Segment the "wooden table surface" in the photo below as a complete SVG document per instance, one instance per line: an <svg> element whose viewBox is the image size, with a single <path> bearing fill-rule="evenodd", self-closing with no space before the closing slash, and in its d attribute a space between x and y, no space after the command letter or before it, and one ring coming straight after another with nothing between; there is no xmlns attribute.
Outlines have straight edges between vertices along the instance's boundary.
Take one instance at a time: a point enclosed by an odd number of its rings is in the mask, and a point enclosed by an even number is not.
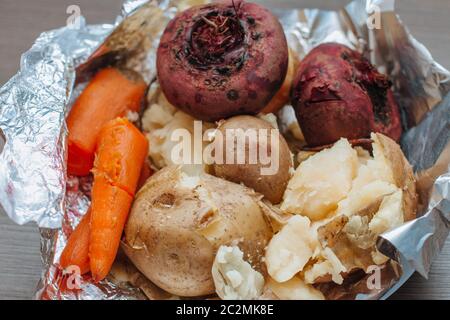
<svg viewBox="0 0 450 320"><path fill-rule="evenodd" d="M66 10L69 5L75 4L79 6L88 23L111 22L120 10L122 0L0 0L0 85L4 84L18 70L21 54L29 48L41 31L52 29L64 25L68 17ZM0 211L0 299L31 299L41 272L41 264L39 250L39 235L35 225L17 226L12 222ZM429 48L433 56L446 68L450 68L450 4L450 0L397 0L396 5L398 13L416 38ZM450 299L450 240L448 240L441 255L434 263L428 281L416 274L391 298L398 299ZM288 0L311 7L328 7L331 1L319 0ZM348 2L344 0L335 0L332 6L337 7Z"/></svg>

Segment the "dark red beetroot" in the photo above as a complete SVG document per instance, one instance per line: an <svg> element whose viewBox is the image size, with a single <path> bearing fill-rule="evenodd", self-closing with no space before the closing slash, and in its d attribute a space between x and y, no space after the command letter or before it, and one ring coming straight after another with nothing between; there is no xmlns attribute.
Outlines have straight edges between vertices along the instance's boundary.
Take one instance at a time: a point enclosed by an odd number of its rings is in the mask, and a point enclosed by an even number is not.
<svg viewBox="0 0 450 320"><path fill-rule="evenodd" d="M353 139L368 138L371 132L380 132L398 141L402 132L399 110L390 88L391 84L387 77L376 70L361 54L342 45L334 43L326 43L314 48L303 60L299 66L292 88L292 103L296 111L297 118L308 146L319 146L333 143L342 137Z"/></svg>
<svg viewBox="0 0 450 320"><path fill-rule="evenodd" d="M279 21L269 10L257 4L234 0L193 7L177 15L167 26L162 36L157 53L157 68L160 85L167 98L173 105L199 119L209 121L213 121L240 114L255 114L262 110L275 94L283 83L288 65L288 49L286 39Z"/></svg>

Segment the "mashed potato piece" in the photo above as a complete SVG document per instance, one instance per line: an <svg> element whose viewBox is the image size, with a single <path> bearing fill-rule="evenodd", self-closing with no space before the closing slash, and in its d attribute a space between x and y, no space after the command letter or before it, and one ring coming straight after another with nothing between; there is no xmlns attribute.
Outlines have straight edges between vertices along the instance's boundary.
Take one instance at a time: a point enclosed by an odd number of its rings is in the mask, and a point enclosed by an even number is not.
<svg viewBox="0 0 450 320"><path fill-rule="evenodd" d="M150 106L144 113L142 119L143 128L149 141L149 155L154 165L159 168L174 164L180 164L182 154L173 153L175 147L180 144L180 140L171 139L172 134L178 129L186 129L191 138L190 149L192 154L190 164L194 164L194 159L199 159L203 163L203 149L209 142L202 141L201 148L194 148L194 123L195 119L189 115L177 109L168 102L163 93L156 87L151 94L151 98L152 102ZM202 122L201 132L202 136L206 130L215 127L209 123ZM198 164L201 166L207 171L207 166L204 164Z"/></svg>
<svg viewBox="0 0 450 320"><path fill-rule="evenodd" d="M357 173L358 163L357 152L354 150L346 139L341 139L330 148L317 153L311 156L304 161L300 163L293 176L289 182L280 209L288 213L299 214L309 217L312 221L323 219L337 208L339 202L346 197L352 186L352 182Z"/></svg>
<svg viewBox="0 0 450 320"><path fill-rule="evenodd" d="M328 276L330 275L332 281L338 284L343 284L343 278L341 273L347 271L346 269L331 249L326 247L321 252L320 260L305 270L304 275L305 281L310 284L315 283L316 279Z"/></svg>
<svg viewBox="0 0 450 320"><path fill-rule="evenodd" d="M375 264L380 265L390 260L376 249L377 236L403 224L406 218L408 199L413 215L415 198L414 178L410 167L397 144L385 137L378 134L372 134L372 155L360 147L353 148L346 139L341 139L330 148L314 153L302 154L300 164L289 182L280 207L281 213L294 215L272 239L266 251L266 263L271 280L272 291L283 296L285 288L291 287L291 281L304 292L309 284L332 281L338 284L342 284L347 274L356 269L367 270L367 267Z"/></svg>
<svg viewBox="0 0 450 320"><path fill-rule="evenodd" d="M296 215L290 218L287 223L271 240L267 247L265 259L268 271L272 278L279 282L283 282L289 280L297 273L302 270L305 265L313 255L318 243L317 238L310 227L310 220L306 217Z"/></svg>
<svg viewBox="0 0 450 320"><path fill-rule="evenodd" d="M380 200L385 196L394 193L398 188L394 185L381 180L376 180L366 185L362 186L358 188L353 188L346 198L339 202L336 214L337 215L345 214L344 215L350 216L365 208L369 206L373 203Z"/></svg>
<svg viewBox="0 0 450 320"><path fill-rule="evenodd" d="M264 285L264 277L258 272L253 269L249 263L243 260L243 253L238 247L220 246L216 256L212 268L212 274L217 294L218 294L221 299L228 300L244 300L255 299L262 295Z"/></svg>
<svg viewBox="0 0 450 320"><path fill-rule="evenodd" d="M284 300L324 300L325 298L321 292L310 285L306 283L298 277L294 277L286 282L280 283L270 278L268 281L268 287L273 293L277 298Z"/></svg>
<svg viewBox="0 0 450 320"><path fill-rule="evenodd" d="M401 190L397 190L396 192L391 195L384 197L384 198L376 215L372 219L369 224L369 230L376 234L380 234L399 226L404 223L403 204L403 194Z"/></svg>

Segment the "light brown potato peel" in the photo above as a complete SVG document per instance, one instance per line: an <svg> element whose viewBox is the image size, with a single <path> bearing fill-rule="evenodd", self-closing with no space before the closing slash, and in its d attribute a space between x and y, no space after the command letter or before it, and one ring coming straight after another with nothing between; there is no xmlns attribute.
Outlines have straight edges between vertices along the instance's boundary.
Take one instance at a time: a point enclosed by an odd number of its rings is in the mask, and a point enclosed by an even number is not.
<svg viewBox="0 0 450 320"><path fill-rule="evenodd" d="M205 174L192 177L186 176L180 167L170 166L163 169L150 178L137 195L127 224L125 228L124 251L140 271L161 288L170 293L181 296L200 296L215 293L211 270L216 251L220 245L236 244L244 253L244 257L256 270L264 272L264 266L260 259L264 253L264 248L272 235L272 231L263 212L258 205L258 197L251 189Z"/></svg>
<svg viewBox="0 0 450 320"><path fill-rule="evenodd" d="M214 169L215 175L230 181L243 184L251 188L265 196L271 203L276 204L281 201L287 185L290 178L293 165L292 155L286 142L282 135L276 132L278 139L278 167L274 174L261 175L261 168L270 166L261 164L259 156L258 157L258 163L253 164L249 162L250 157L249 153L251 149L247 140L245 146L246 161L244 164L232 163L215 164ZM270 130L274 130L271 124L264 120L251 116L244 115L231 118L221 123L218 128L224 138L223 154L229 154L232 152L236 155L238 151L236 143L233 143L233 139L227 140L227 130L232 130L241 129L245 131L250 129L259 134L261 129L267 130L267 135L268 149L271 153L276 148L271 143ZM257 152L260 152L261 144L261 140L255 142L258 146Z"/></svg>
<svg viewBox="0 0 450 320"><path fill-rule="evenodd" d="M411 166L405 157L399 145L394 141L388 137L382 134L377 133L372 135L372 139L382 148L383 152L391 167L396 186L403 190L404 212L404 220L409 221L416 218L418 199L416 188L416 180Z"/></svg>

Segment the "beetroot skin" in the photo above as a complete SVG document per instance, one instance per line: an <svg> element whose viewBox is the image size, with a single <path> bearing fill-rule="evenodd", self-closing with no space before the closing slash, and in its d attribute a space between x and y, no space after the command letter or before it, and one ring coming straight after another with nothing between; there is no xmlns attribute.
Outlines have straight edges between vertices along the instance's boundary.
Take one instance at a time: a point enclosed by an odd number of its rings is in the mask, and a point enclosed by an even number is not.
<svg viewBox="0 0 450 320"><path fill-rule="evenodd" d="M288 49L286 39L279 21L269 10L257 4L236 0L218 2L211 4L193 7L177 15L167 26L162 36L157 53L157 64L158 78L162 89L168 100L178 108L198 119L212 121L240 114L255 114L262 110L280 88L286 75L288 63Z"/></svg>
<svg viewBox="0 0 450 320"><path fill-rule="evenodd" d="M343 136L351 140L369 137L371 132L380 132L399 142L402 130L399 110L390 87L391 83L385 75L379 73L361 54L342 45L334 43L326 43L315 48L304 58L299 67L293 83L292 94L292 104L296 111L297 118L308 146L319 146L333 143Z"/></svg>

